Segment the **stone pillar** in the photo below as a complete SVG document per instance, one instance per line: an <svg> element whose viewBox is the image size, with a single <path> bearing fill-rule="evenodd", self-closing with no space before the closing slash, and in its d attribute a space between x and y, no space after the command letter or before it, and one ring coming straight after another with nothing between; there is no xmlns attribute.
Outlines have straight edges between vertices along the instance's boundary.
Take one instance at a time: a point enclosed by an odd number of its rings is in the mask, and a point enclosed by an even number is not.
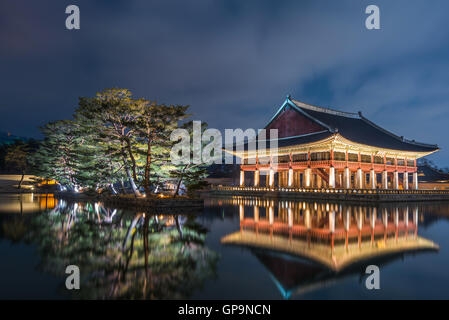
<svg viewBox="0 0 449 320"><path fill-rule="evenodd" d="M316 188L321 188L322 186L322 180L320 175L316 174Z"/></svg>
<svg viewBox="0 0 449 320"><path fill-rule="evenodd" d="M388 173L387 171L383 171L382 174L382 189L388 189Z"/></svg>
<svg viewBox="0 0 449 320"><path fill-rule="evenodd" d="M299 170L295 171L294 172L294 178L295 176L294 182L294 186L298 188L301 188L302 187L301 182L301 174Z"/></svg>
<svg viewBox="0 0 449 320"><path fill-rule="evenodd" d="M393 189L398 190L399 188L399 181L398 172L396 171L394 171L393 176Z"/></svg>
<svg viewBox="0 0 449 320"><path fill-rule="evenodd" d="M240 172L240 187L243 187L244 185L245 172L242 170Z"/></svg>
<svg viewBox="0 0 449 320"><path fill-rule="evenodd" d="M254 185L255 187L259 187L260 183L260 172L257 168L254 172Z"/></svg>
<svg viewBox="0 0 449 320"><path fill-rule="evenodd" d="M335 169L334 167L330 167L329 170L329 188L334 189L335 187Z"/></svg>
<svg viewBox="0 0 449 320"><path fill-rule="evenodd" d="M274 171L275 170L271 169L269 171L269 187L273 187L274 185Z"/></svg>
<svg viewBox="0 0 449 320"><path fill-rule="evenodd" d="M419 186L418 185L418 176L417 172L414 172L413 175L413 182L412 189L417 190L418 190Z"/></svg>
<svg viewBox="0 0 449 320"><path fill-rule="evenodd" d="M357 189L361 189L363 188L363 184L362 177L363 176L362 169L360 168L357 169L356 178L356 187Z"/></svg>
<svg viewBox="0 0 449 320"><path fill-rule="evenodd" d="M294 173L292 168L290 168L288 172L288 187L293 187L294 181Z"/></svg>
<svg viewBox="0 0 449 320"><path fill-rule="evenodd" d="M346 167L344 170L344 179L343 188L348 189L352 188L351 187L350 182L351 182L351 178L349 168Z"/></svg>
<svg viewBox="0 0 449 320"><path fill-rule="evenodd" d="M310 168L306 168L304 174L304 183L303 187L308 188L312 187L311 186L312 178L311 170Z"/></svg>
<svg viewBox="0 0 449 320"><path fill-rule="evenodd" d="M374 170L375 169L371 169L370 171L369 180L369 188L372 189L376 189L376 184L377 180L376 178L376 174Z"/></svg>
<svg viewBox="0 0 449 320"><path fill-rule="evenodd" d="M404 190L408 190L409 188L409 181L408 172L404 172L403 175L403 188Z"/></svg>

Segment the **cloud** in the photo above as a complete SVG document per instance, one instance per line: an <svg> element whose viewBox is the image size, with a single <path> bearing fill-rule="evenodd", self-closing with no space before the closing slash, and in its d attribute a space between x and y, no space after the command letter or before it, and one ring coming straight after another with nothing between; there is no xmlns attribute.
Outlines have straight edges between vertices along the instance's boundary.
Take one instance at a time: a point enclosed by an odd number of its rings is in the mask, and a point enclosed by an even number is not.
<svg viewBox="0 0 449 320"><path fill-rule="evenodd" d="M71 117L79 96L90 95L105 87L128 87L137 95L167 103L190 104L195 116L218 128L262 127L289 92L298 99L320 105L332 105L350 111L362 110L369 118L401 135L419 140L439 143L444 149L437 158L439 162L449 163L449 153L445 149L447 106L448 37L445 14L449 8L447 1L417 2L376 0L381 12L381 30L369 31L364 28L366 1L213 1L77 1L81 11L81 31L69 31L64 28L65 6L48 0L36 2L17 1L0 9L0 46L1 112L0 126L19 135L37 134L36 126L53 119Z"/></svg>

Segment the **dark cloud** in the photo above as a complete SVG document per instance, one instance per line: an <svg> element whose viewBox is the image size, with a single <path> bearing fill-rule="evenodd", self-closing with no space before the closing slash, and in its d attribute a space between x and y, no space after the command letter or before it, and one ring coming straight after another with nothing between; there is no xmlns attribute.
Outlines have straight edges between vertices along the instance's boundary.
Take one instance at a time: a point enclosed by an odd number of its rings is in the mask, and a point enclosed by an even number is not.
<svg viewBox="0 0 449 320"><path fill-rule="evenodd" d="M449 96L448 82L449 69L446 19L445 15L449 6L448 1L374 1L381 9L381 30L369 31L364 28L364 10L372 1L184 1L18 1L0 3L0 85L1 103L0 130L10 131L18 135L38 135L37 127L50 120L70 117L76 105L78 96L91 95L105 87L128 87L137 95L168 103L190 104L196 116L216 128L262 127L289 92L299 100L325 106L332 106L349 111L361 111L368 117L400 135L430 143L438 143L443 149L435 158L442 166L449 163L446 122L449 118L447 103ZM78 3L81 11L81 31L65 30L65 6Z"/></svg>

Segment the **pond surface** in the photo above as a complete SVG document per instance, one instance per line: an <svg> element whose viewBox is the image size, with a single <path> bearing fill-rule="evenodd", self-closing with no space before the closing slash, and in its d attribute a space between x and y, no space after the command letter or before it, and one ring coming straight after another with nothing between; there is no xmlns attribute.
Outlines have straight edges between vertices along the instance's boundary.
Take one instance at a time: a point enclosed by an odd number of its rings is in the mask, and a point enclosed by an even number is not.
<svg viewBox="0 0 449 320"><path fill-rule="evenodd" d="M417 203L370 205L299 201L275 201L257 198L206 198L204 212L136 212L106 207L101 203L77 203L56 199L51 195L25 195L3 194L0 199L0 299L248 299L432 299L449 299L449 272L449 203ZM66 290L66 269L68 265L77 265L80 271L80 290ZM367 265L377 265L380 271L380 290L366 289Z"/></svg>

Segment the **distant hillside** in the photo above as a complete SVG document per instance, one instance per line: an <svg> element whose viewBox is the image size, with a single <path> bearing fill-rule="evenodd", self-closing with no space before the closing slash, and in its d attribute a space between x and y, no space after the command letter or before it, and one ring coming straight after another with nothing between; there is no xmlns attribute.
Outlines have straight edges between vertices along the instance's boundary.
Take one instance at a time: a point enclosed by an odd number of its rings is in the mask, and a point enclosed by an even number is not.
<svg viewBox="0 0 449 320"><path fill-rule="evenodd" d="M0 145L5 144L10 144L14 143L14 141L19 140L26 141L30 139L18 136L13 135L9 133L1 132L0 130Z"/></svg>

